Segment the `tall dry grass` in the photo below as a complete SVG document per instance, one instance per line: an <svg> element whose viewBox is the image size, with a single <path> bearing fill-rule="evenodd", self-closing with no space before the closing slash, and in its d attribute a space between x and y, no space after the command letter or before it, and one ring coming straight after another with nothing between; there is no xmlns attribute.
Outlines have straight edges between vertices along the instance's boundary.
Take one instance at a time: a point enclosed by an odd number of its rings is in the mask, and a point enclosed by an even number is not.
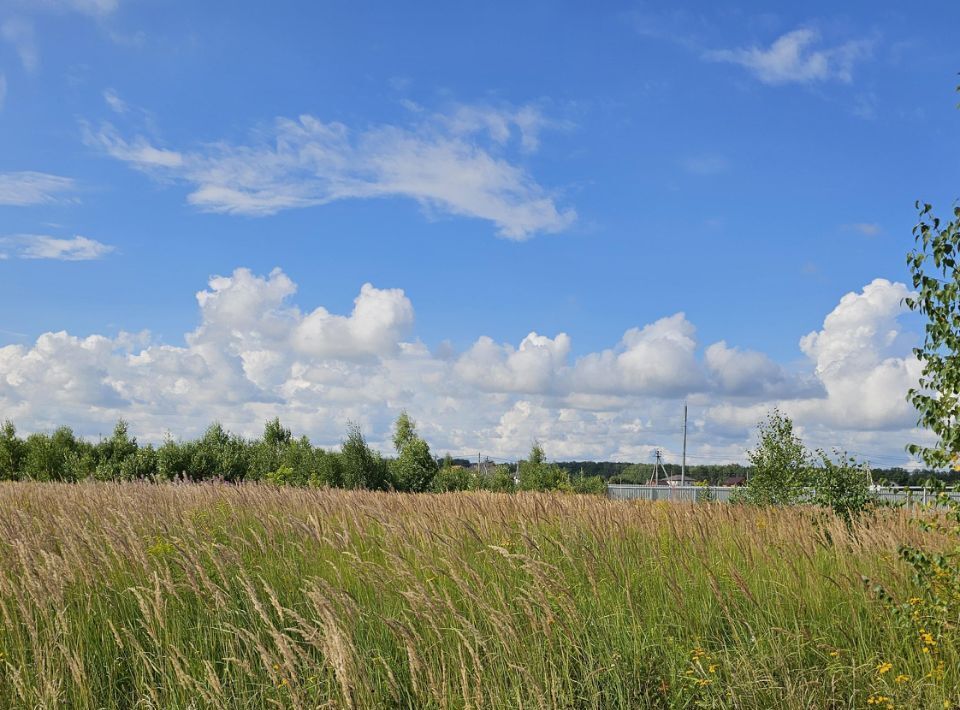
<svg viewBox="0 0 960 710"><path fill-rule="evenodd" d="M242 486L196 485L3 483L0 491L0 707L141 708L271 707L404 708L869 707L952 707L959 700L958 650L944 643L929 653L870 595L862 580L865 575L906 598L911 584L896 556L898 544L946 544L911 525L907 511L884 511L850 535L843 524L809 509L761 510L727 505L629 504L582 496L469 494L415 495Z"/></svg>

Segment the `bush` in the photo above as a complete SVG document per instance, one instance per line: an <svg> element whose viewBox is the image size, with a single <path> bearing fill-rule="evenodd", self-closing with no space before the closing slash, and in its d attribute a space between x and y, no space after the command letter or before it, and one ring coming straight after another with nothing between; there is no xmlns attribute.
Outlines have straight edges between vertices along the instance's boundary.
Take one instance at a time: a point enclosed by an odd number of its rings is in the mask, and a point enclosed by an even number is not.
<svg viewBox="0 0 960 710"><path fill-rule="evenodd" d="M473 487L473 476L470 470L458 465L445 465L437 471L432 482L431 489L435 492L452 492L468 490Z"/></svg>
<svg viewBox="0 0 960 710"><path fill-rule="evenodd" d="M275 471L268 472L264 478L266 482L276 485L296 485L300 486L305 484L307 480L302 474L297 472L291 467L286 465L282 465Z"/></svg>
<svg viewBox="0 0 960 710"><path fill-rule="evenodd" d="M870 491L871 475L868 467L845 453L835 452L836 460L832 459L821 450L818 454L821 465L812 471L812 482L814 491L811 502L829 508L849 525L857 517L875 505L876 496Z"/></svg>
<svg viewBox="0 0 960 710"><path fill-rule="evenodd" d="M601 495L606 494L606 482L599 476L574 476L571 480L573 492L584 494Z"/></svg>

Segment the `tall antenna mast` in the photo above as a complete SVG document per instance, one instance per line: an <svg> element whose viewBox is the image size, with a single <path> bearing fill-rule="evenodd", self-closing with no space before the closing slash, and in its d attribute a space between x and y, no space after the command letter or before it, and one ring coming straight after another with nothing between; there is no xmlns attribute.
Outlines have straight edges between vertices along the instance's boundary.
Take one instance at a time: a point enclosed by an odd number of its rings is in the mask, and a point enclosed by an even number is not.
<svg viewBox="0 0 960 710"><path fill-rule="evenodd" d="M684 406L683 429L683 447L681 471L681 480L680 484L681 486L685 485L686 452L687 444L687 405L685 401Z"/></svg>

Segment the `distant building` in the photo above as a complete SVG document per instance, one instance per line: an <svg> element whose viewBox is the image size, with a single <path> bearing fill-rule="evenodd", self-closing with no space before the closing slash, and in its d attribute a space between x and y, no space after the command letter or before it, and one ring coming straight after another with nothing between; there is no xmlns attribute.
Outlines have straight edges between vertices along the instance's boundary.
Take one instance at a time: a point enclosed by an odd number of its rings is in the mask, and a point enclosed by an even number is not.
<svg viewBox="0 0 960 710"><path fill-rule="evenodd" d="M732 487L745 485L747 480L745 475L735 475L727 478L722 481L720 485L723 486Z"/></svg>

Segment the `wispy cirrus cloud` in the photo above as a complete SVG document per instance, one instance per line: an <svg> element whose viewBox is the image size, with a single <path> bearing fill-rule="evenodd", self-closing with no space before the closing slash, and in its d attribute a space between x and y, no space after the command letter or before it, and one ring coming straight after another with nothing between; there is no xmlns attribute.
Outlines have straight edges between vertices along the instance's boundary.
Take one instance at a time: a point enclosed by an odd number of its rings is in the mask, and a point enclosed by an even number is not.
<svg viewBox="0 0 960 710"><path fill-rule="evenodd" d="M0 39L10 45L17 54L25 71L29 73L35 73L39 66L41 53L36 28L37 20L45 14L84 15L105 28L120 5L122 0L4 0L0 5L4 18L0 25ZM6 81L4 75L0 73L0 109L2 109L6 91ZM130 39L115 31L108 30L114 41L125 42Z"/></svg>
<svg viewBox="0 0 960 710"><path fill-rule="evenodd" d="M768 47L753 46L746 48L712 50L704 53L704 57L710 61L732 63L744 67L763 83L774 85L793 83L810 83L832 81L851 82L855 65L870 55L874 42L868 39L851 40L832 47L822 46L818 31L808 28L801 28L781 35Z"/></svg>
<svg viewBox="0 0 960 710"><path fill-rule="evenodd" d="M24 18L15 17L5 20L0 27L0 36L14 47L24 68L31 72L36 70L39 64L39 56L33 24Z"/></svg>
<svg viewBox="0 0 960 710"><path fill-rule="evenodd" d="M27 171L0 173L0 205L17 206L24 206L53 203L63 200L65 194L75 191L77 187L76 181L71 178L41 172ZM2 102L2 81L0 81L0 102Z"/></svg>
<svg viewBox="0 0 960 710"><path fill-rule="evenodd" d="M108 88L103 91L103 97L105 102L113 112L120 114L124 114L129 110L129 106L126 101L119 97L115 90Z"/></svg>
<svg viewBox="0 0 960 710"><path fill-rule="evenodd" d="M690 156L685 158L681 161L681 165L686 172L696 175L706 176L720 174L725 172L730 168L730 163L724 156L715 154L706 154L708 155Z"/></svg>
<svg viewBox="0 0 960 710"><path fill-rule="evenodd" d="M24 9L37 10L44 10L58 12L74 12L87 15L96 18L109 16L119 8L122 0L10 0L10 5Z"/></svg>
<svg viewBox="0 0 960 710"><path fill-rule="evenodd" d="M244 143L217 142L185 150L165 149L140 134L127 138L112 124L84 128L85 141L111 156L159 178L169 179L189 185L188 203L206 211L258 216L350 199L401 197L414 200L431 213L472 217L492 222L501 236L521 241L537 233L556 233L571 226L577 217L573 208L559 206L557 198L531 175L519 158L538 149L540 130L553 124L534 107L504 108L462 105L449 113L418 116L408 125L379 125L356 129L339 122L325 122L311 115L279 119Z"/></svg>
<svg viewBox="0 0 960 710"><path fill-rule="evenodd" d="M38 259L69 261L87 261L99 259L113 251L114 247L92 239L78 235L71 238L60 238L47 235L15 235L0 238L0 254L1 258Z"/></svg>
<svg viewBox="0 0 960 710"><path fill-rule="evenodd" d="M869 222L859 222L845 225L845 228L849 230L855 231L865 236L872 237L880 235L883 230L880 224Z"/></svg>

